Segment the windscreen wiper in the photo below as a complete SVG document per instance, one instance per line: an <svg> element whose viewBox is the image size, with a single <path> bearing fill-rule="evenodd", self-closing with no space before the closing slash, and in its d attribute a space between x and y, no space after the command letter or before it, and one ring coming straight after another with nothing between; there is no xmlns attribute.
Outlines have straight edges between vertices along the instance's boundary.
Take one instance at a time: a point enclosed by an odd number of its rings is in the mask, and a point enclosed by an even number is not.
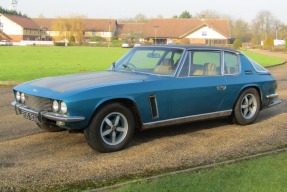
<svg viewBox="0 0 287 192"><path fill-rule="evenodd" d="M134 72L136 72L136 71L132 66L125 64L121 65L126 69L128 69Z"/></svg>

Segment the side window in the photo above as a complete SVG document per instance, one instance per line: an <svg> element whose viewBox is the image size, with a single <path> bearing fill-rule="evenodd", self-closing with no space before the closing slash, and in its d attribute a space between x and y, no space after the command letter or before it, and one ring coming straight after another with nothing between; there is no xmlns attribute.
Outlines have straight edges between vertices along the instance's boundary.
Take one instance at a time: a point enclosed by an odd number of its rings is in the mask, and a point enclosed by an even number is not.
<svg viewBox="0 0 287 192"><path fill-rule="evenodd" d="M239 60L237 55L232 53L226 52L224 52L224 74L229 75L234 75L239 73Z"/></svg>
<svg viewBox="0 0 287 192"><path fill-rule="evenodd" d="M221 73L221 53L216 51L194 51L192 54L191 64L190 69L190 75L195 76L211 76L220 75Z"/></svg>

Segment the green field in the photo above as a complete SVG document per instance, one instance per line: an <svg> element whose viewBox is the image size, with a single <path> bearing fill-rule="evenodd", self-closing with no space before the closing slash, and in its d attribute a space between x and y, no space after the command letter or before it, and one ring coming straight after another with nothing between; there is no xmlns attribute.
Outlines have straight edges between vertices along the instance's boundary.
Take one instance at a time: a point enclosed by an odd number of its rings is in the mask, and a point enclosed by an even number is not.
<svg viewBox="0 0 287 192"><path fill-rule="evenodd" d="M6 47L2 46L0 49L0 82L23 82L25 81L44 77L92 71L99 71L106 70L113 62L117 60L130 49L116 48L75 47L39 47L35 46L21 47ZM265 66L277 64L283 61L280 59L252 53L248 51L243 51L256 61Z"/></svg>
<svg viewBox="0 0 287 192"><path fill-rule="evenodd" d="M0 81L25 81L43 77L60 75L91 71L96 71L105 70L115 61L119 59L122 55L128 51L128 49L116 48L104 48L82 47L0 47L0 65L1 69L0 74Z"/></svg>
<svg viewBox="0 0 287 192"><path fill-rule="evenodd" d="M242 51L244 54L251 58L255 61L259 63L260 64L265 67L268 66L272 65L273 64L278 64L283 62L283 60L279 58L267 56L265 55L255 53L251 51Z"/></svg>

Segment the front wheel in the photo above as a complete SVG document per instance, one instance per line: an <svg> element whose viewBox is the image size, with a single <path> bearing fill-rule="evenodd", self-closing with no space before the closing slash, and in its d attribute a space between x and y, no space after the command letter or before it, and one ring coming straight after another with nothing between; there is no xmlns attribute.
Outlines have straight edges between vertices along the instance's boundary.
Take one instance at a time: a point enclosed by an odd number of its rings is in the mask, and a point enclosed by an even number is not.
<svg viewBox="0 0 287 192"><path fill-rule="evenodd" d="M133 134L134 130L134 117L130 109L119 103L111 103L102 107L99 111L94 117L88 128L84 130L85 138L88 144L94 149L100 152L110 152L117 151L123 149L127 145L131 138Z"/></svg>
<svg viewBox="0 0 287 192"><path fill-rule="evenodd" d="M256 89L252 88L249 88L249 89L244 90L241 94L236 103L233 114L233 121L237 124L243 125L247 125L253 123L256 119L258 115L260 108L260 100L259 95Z"/></svg>

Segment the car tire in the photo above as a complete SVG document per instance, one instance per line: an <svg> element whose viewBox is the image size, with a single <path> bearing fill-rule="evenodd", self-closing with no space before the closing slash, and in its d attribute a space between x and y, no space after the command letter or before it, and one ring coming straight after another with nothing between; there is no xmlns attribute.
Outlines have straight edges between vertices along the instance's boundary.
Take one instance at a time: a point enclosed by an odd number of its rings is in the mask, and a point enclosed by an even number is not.
<svg viewBox="0 0 287 192"><path fill-rule="evenodd" d="M48 132L58 132L65 131L66 129L50 125L50 124L45 123L39 124L37 122L38 127L42 129L43 130L47 131Z"/></svg>
<svg viewBox="0 0 287 192"><path fill-rule="evenodd" d="M240 125L247 125L252 123L256 120L260 110L260 98L258 93L256 89L252 88L250 88L243 91L237 101L233 112L233 122Z"/></svg>
<svg viewBox="0 0 287 192"><path fill-rule="evenodd" d="M100 152L112 152L120 150L126 147L132 136L134 131L135 122L133 114L131 110L125 106L119 103L110 103L100 108L100 109L94 116L89 126L84 131L85 138L90 147Z"/></svg>

